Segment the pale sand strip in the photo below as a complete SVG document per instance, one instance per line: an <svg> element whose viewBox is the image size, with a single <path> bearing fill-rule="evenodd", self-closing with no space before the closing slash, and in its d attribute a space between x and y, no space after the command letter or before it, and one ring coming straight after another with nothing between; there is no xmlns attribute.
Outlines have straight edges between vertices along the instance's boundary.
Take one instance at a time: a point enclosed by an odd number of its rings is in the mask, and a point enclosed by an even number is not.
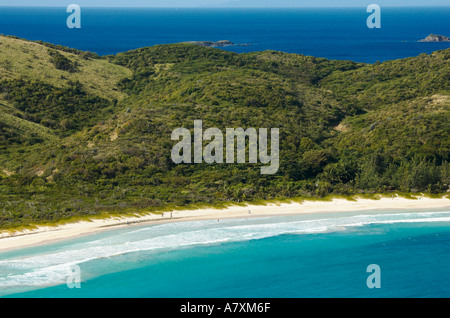
<svg viewBox="0 0 450 318"><path fill-rule="evenodd" d="M433 199L422 197L414 200L397 197L392 198L382 198L378 200L362 199L351 201L340 199L335 199L331 201L305 201L301 203L290 203L261 205L233 206L223 209L212 209L184 210L169 212L162 214L143 214L138 217L117 217L95 219L51 227L47 226L15 233L0 232L0 251L33 246L95 233L101 231L136 225L165 223L170 222L216 219L258 217L323 212L348 212L370 210L405 209L432 209L450 207L450 198Z"/></svg>

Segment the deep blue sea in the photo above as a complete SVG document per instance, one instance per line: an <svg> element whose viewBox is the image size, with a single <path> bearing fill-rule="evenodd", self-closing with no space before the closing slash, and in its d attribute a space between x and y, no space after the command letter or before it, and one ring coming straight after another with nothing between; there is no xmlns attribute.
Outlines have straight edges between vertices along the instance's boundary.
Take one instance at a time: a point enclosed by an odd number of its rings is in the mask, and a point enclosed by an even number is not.
<svg viewBox="0 0 450 318"><path fill-rule="evenodd" d="M123 228L48 245L0 253L0 295L18 297L80 297L193 298L204 297L233 298L362 297L450 297L450 208L437 210L385 211L351 212L220 220L184 222ZM71 265L79 265L80 288L68 288L67 279L71 274ZM377 279L381 288L368 288L367 281L372 272L367 272L368 265L378 265Z"/></svg>
<svg viewBox="0 0 450 318"><path fill-rule="evenodd" d="M113 54L141 47L195 40L229 40L238 44L252 44L245 47L237 46L224 48L231 51L242 52L269 50L276 50L328 58L370 63L419 55L450 47L450 43L417 43L431 33L450 36L450 7L418 8L381 8L381 29L368 29L366 22L369 15L365 7L357 8L253 9L184 9L100 8L81 8L81 29L69 29L66 24L67 17L66 8L36 8L0 7L0 33L17 36L32 40L40 40L83 50L88 50L102 55Z"/></svg>

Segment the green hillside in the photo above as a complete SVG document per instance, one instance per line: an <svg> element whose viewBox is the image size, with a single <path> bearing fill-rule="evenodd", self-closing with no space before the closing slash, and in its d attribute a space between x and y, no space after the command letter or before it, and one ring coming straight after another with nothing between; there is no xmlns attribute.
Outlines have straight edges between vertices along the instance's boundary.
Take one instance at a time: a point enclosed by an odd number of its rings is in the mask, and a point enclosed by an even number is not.
<svg viewBox="0 0 450 318"><path fill-rule="evenodd" d="M141 212L168 207L202 204L217 205L234 202L398 191L409 192L444 193L449 189L450 179L450 50L385 63L365 64L270 51L242 54L188 44L160 45L104 57L62 47L1 36L0 45L0 228L6 228L100 214ZM176 142L171 140L171 132L180 126L193 130L194 120L202 119L204 128L280 128L280 168L275 175L260 175L261 164L173 164L170 151Z"/></svg>

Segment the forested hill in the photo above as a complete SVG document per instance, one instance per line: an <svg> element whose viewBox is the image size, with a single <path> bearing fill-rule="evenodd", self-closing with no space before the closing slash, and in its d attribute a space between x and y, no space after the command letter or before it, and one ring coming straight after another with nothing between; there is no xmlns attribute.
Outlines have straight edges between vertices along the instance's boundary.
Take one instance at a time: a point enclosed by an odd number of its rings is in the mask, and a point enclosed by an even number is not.
<svg viewBox="0 0 450 318"><path fill-rule="evenodd" d="M411 192L446 193L450 183L450 49L405 59L373 64L365 64L270 51L240 54L189 44L159 45L104 57L56 45L0 36L0 229L105 213L146 212L166 207L199 204L217 205L232 202L369 193ZM173 164L170 151L177 142L170 140L174 128L184 127L193 131L194 120L203 120L203 128L280 128L280 167L275 175L260 175L261 164Z"/></svg>

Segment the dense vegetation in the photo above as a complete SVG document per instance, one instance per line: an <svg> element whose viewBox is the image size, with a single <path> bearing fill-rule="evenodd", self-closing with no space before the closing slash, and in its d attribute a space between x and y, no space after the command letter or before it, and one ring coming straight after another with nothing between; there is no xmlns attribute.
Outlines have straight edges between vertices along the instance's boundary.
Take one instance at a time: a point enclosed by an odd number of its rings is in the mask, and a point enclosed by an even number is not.
<svg viewBox="0 0 450 318"><path fill-rule="evenodd" d="M13 104L15 108L22 112L17 116L24 119L58 131L67 131L71 132L97 123L96 121L104 116L103 112L111 104L108 100L95 96L90 96L84 91L80 82L69 82L70 86L62 88L56 88L52 86L41 82L22 80L6 80L0 82L0 93L3 93L3 98Z"/></svg>
<svg viewBox="0 0 450 318"><path fill-rule="evenodd" d="M49 54L51 58L51 62L55 67L56 69L71 72L76 72L77 70L77 65L63 55L54 50L48 50Z"/></svg>
<svg viewBox="0 0 450 318"><path fill-rule="evenodd" d="M272 51L239 54L187 44L163 45L140 49L102 58L94 55L53 45L0 37L0 47L7 44L9 55L0 54L0 228L4 228L98 214L148 211L165 207L193 204L217 204L247 201L400 191L409 192L444 193L450 188L450 49L407 59L371 64L337 61ZM173 129L180 127L192 128L195 119L202 119L204 128L280 128L280 169L276 175L260 175L260 164L205 164L175 165L171 159L171 150L175 143L170 139ZM18 60L27 62L27 68L60 75L60 81L48 80L13 64Z"/></svg>

